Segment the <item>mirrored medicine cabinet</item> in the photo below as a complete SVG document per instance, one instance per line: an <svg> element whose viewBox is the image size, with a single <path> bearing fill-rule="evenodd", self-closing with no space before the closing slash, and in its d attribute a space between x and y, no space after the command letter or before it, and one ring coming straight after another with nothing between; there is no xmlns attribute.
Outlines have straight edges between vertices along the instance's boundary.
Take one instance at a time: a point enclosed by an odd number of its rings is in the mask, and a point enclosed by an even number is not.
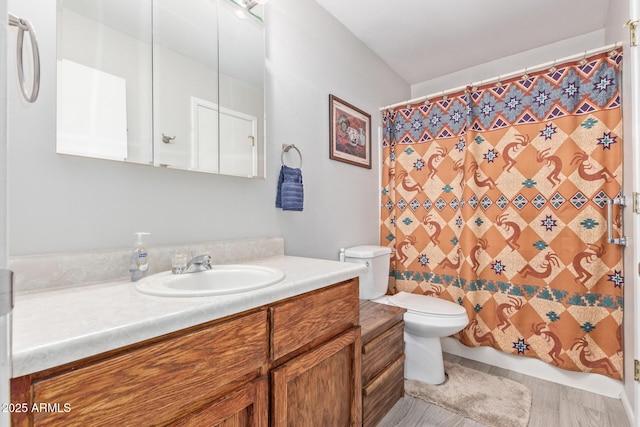
<svg viewBox="0 0 640 427"><path fill-rule="evenodd" d="M57 153L67 154L218 174L248 177L265 177L264 27L260 7L250 11L229 0L58 0L57 19Z"/></svg>

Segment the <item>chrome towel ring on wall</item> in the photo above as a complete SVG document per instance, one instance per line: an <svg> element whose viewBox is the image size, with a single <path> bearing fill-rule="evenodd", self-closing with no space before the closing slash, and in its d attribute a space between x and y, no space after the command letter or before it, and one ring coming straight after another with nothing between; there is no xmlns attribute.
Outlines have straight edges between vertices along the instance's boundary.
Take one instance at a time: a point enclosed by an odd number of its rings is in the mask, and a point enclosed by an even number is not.
<svg viewBox="0 0 640 427"><path fill-rule="evenodd" d="M301 170L302 166L302 155L299 149L293 144L283 144L282 147L281 158L281 162L283 166L286 166L284 160L284 154L288 152L289 152L289 150L293 149L297 152L300 159L300 165L299 167Z"/></svg>
<svg viewBox="0 0 640 427"><path fill-rule="evenodd" d="M40 82L40 61L39 50L35 32L33 27L29 20L18 17L11 13L8 13L8 22L9 26L14 26L18 27L17 44L17 67L19 83L21 91L25 99L31 103L35 102L39 94ZM24 75L23 58L23 54L24 34L26 31L29 35L33 59L33 84L29 95Z"/></svg>

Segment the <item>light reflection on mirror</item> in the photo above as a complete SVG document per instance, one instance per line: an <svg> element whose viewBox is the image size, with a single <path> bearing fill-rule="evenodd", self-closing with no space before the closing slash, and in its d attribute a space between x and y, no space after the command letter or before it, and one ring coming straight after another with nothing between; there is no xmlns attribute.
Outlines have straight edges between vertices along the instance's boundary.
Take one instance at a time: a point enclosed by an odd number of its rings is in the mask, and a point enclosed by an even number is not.
<svg viewBox="0 0 640 427"><path fill-rule="evenodd" d="M204 172L250 177L263 177L265 168L264 115L264 27L261 19L228 0L58 0L58 121L57 152Z"/></svg>

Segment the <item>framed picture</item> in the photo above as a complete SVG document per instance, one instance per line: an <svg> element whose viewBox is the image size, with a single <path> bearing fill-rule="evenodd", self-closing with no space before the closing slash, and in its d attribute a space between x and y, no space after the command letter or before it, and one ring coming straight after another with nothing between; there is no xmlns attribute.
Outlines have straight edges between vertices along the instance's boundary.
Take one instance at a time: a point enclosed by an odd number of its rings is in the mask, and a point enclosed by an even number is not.
<svg viewBox="0 0 640 427"><path fill-rule="evenodd" d="M336 160L371 169L372 165L371 160L371 116L363 111L333 95L329 95L330 125L330 158Z"/></svg>

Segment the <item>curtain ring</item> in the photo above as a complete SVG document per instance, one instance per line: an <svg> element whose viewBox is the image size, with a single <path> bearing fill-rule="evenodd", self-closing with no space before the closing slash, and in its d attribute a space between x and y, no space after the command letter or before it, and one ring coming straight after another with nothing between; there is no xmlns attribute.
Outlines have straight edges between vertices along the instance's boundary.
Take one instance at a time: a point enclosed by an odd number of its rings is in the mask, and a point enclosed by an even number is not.
<svg viewBox="0 0 640 427"><path fill-rule="evenodd" d="M527 75L528 67L525 67L524 73L521 77L522 82L523 81L528 79L529 77L528 73Z"/></svg>
<svg viewBox="0 0 640 427"><path fill-rule="evenodd" d="M446 94L444 90L441 92L442 100L445 101L448 99L448 95Z"/></svg>
<svg viewBox="0 0 640 427"><path fill-rule="evenodd" d="M504 85L503 84L501 80L501 76L499 74L498 77L497 81L495 85L495 87L500 88Z"/></svg>
<svg viewBox="0 0 640 427"><path fill-rule="evenodd" d="M549 73L555 73L557 70L556 66L555 66L556 64L556 60L554 60L552 66L548 69Z"/></svg>
<svg viewBox="0 0 640 427"><path fill-rule="evenodd" d="M580 66L583 66L587 64L586 55L587 57L587 51L584 51L583 57L581 61L579 63Z"/></svg>

